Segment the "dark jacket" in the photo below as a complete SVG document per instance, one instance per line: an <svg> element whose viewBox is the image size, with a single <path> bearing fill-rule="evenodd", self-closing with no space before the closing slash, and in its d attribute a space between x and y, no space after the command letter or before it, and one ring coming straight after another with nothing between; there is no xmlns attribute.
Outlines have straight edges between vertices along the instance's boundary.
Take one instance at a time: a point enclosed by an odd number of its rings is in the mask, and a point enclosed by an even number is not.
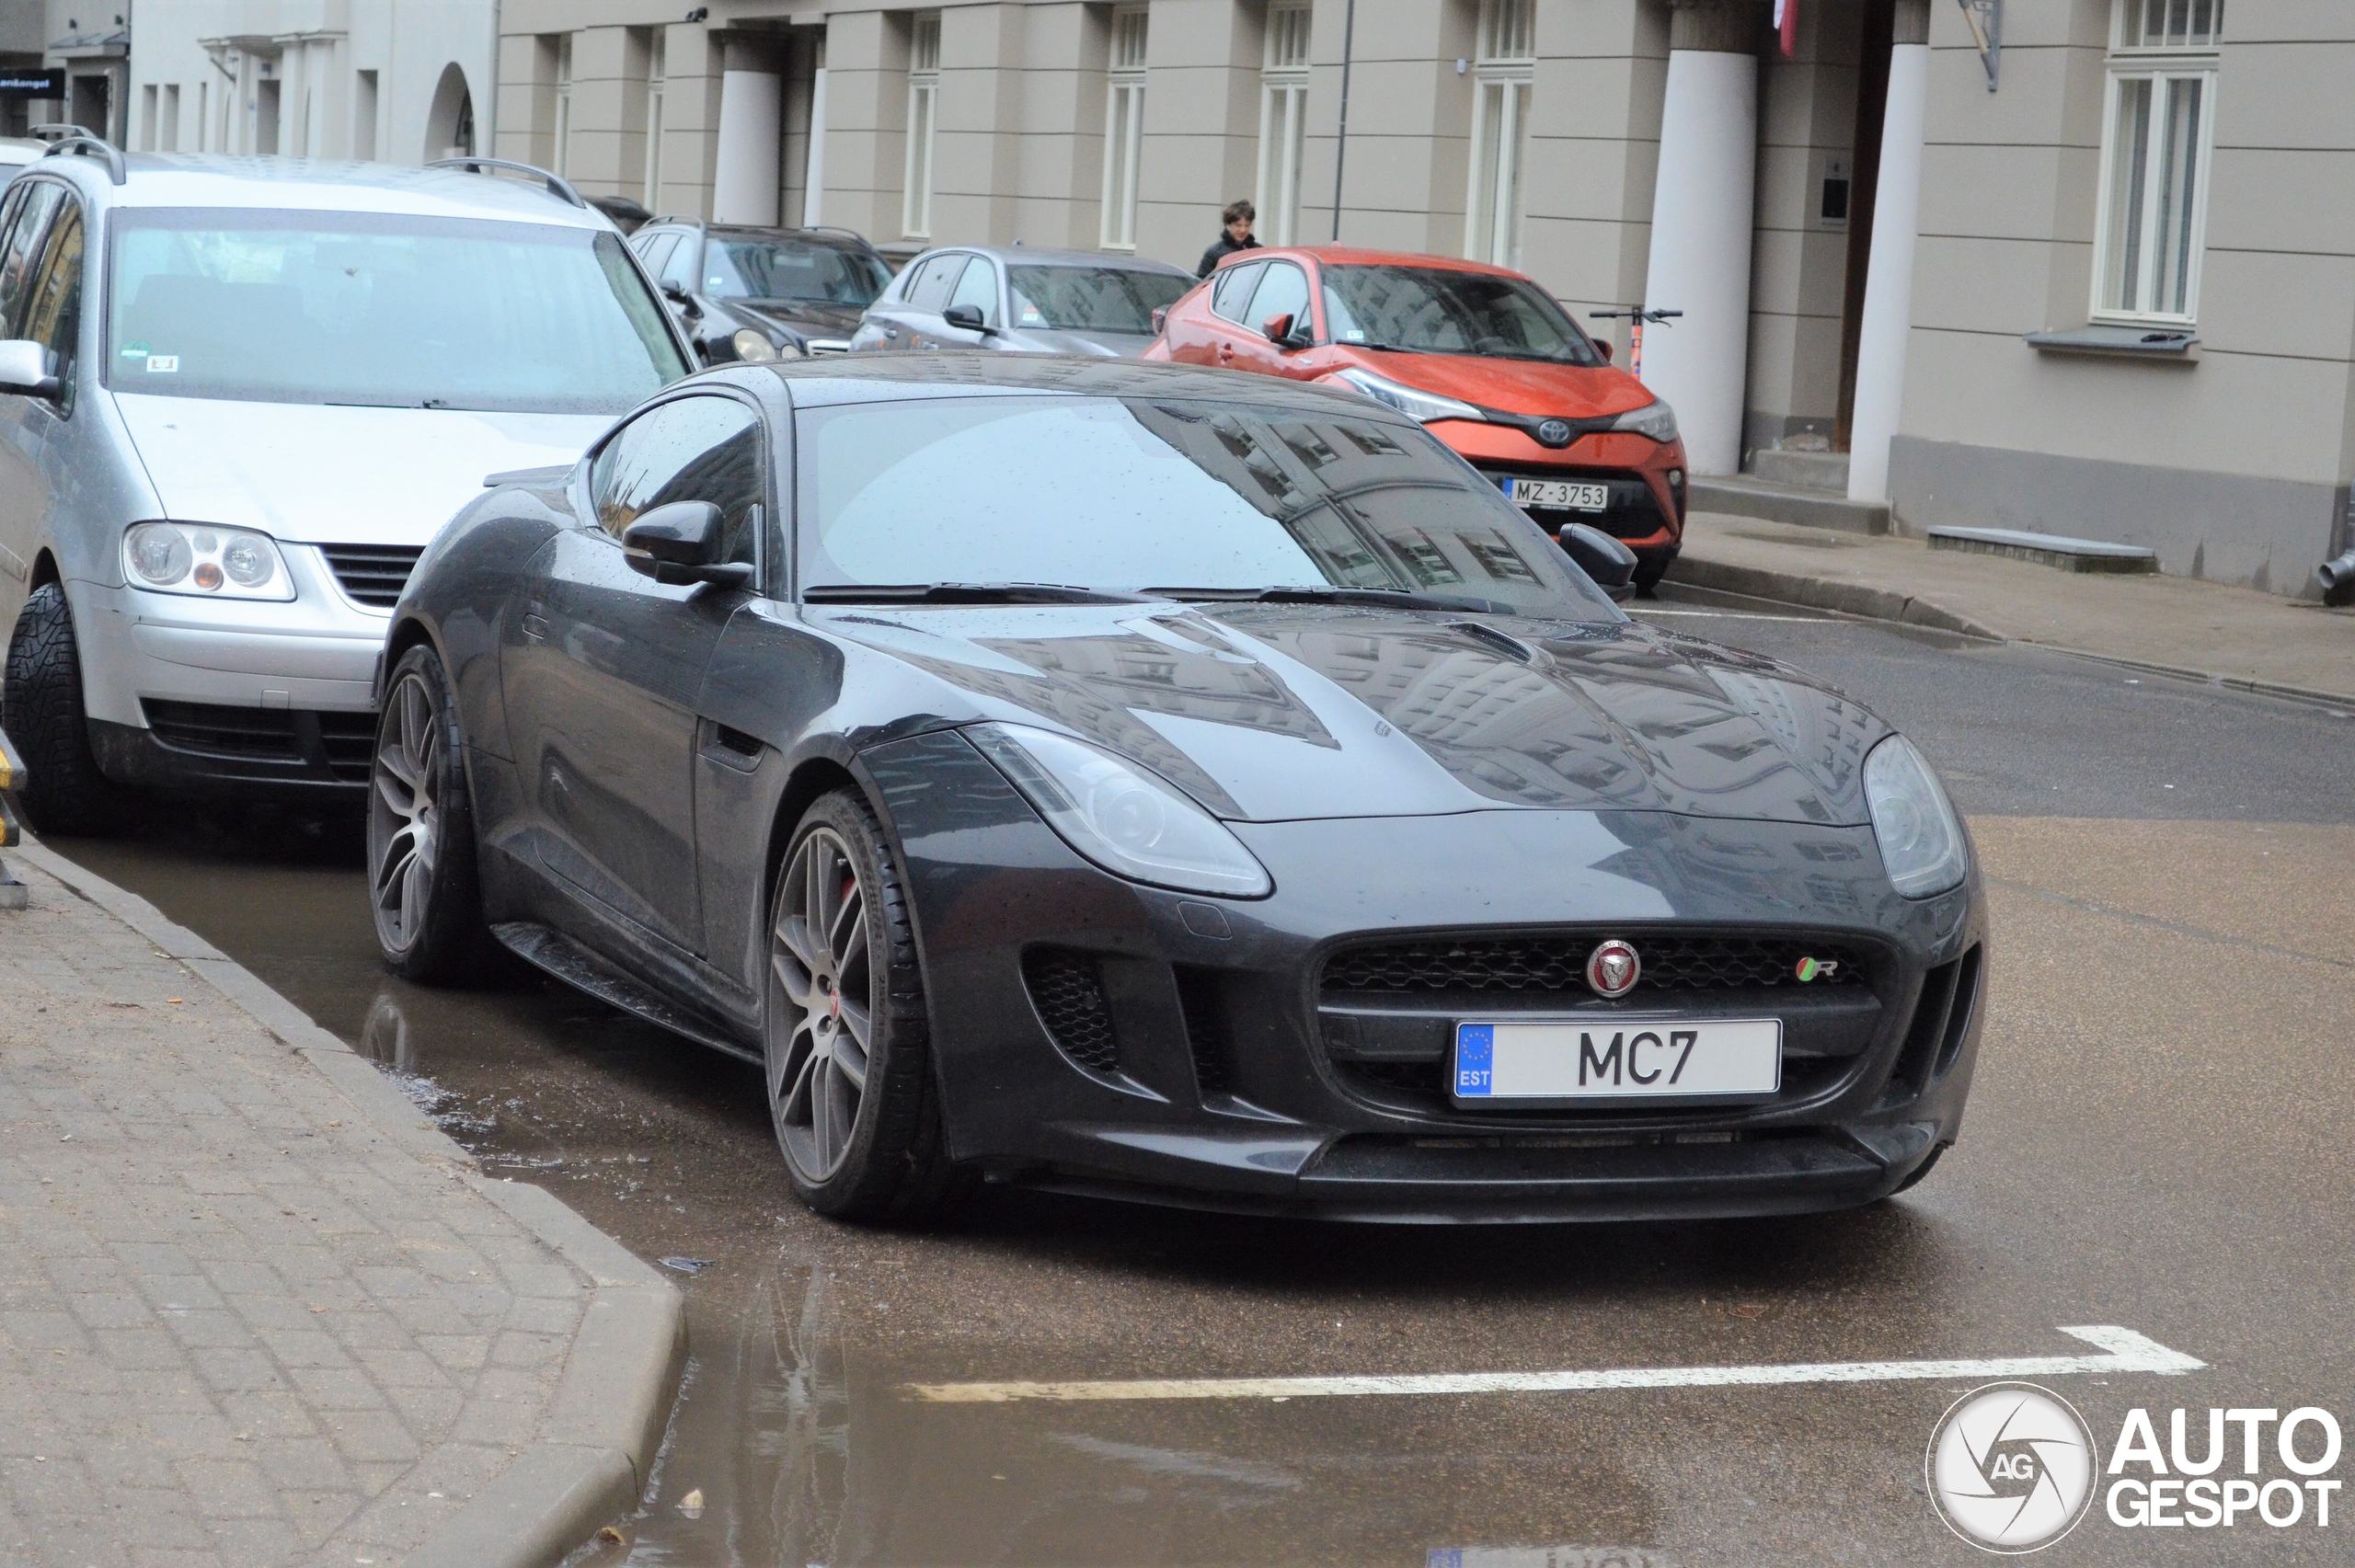
<svg viewBox="0 0 2355 1568"><path fill-rule="evenodd" d="M1218 240L1204 252L1198 265L1196 276L1200 279L1207 278L1224 258L1238 251L1261 247L1255 235L1238 244L1222 228Z"/></svg>

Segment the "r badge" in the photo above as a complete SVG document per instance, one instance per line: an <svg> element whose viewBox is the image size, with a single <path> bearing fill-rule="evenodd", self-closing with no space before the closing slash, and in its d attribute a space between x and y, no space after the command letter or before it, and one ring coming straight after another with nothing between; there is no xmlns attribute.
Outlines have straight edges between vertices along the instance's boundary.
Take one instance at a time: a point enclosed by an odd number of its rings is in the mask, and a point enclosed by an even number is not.
<svg viewBox="0 0 2355 1568"><path fill-rule="evenodd" d="M1586 968L1586 979L1593 992L1607 999L1615 999L1627 993L1637 983L1640 971L1640 960L1635 948L1624 940L1612 939L1600 944L1590 956Z"/></svg>

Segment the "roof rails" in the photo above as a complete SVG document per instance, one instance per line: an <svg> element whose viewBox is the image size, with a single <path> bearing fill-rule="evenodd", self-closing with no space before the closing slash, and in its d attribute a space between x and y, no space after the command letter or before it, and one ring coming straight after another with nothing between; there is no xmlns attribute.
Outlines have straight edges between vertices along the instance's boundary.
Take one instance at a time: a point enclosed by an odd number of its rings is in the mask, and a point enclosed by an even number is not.
<svg viewBox="0 0 2355 1568"><path fill-rule="evenodd" d="M454 168L485 173L502 171L532 177L544 182L548 191L576 207L589 211L590 205L568 181L557 174L524 163L485 156L465 156L431 161L424 166L434 168Z"/></svg>
<svg viewBox="0 0 2355 1568"><path fill-rule="evenodd" d="M121 152L105 140L77 126L52 123L30 128L34 135L51 143L43 156L52 157L65 155L98 156L104 160L112 184L120 187L127 182L127 171Z"/></svg>

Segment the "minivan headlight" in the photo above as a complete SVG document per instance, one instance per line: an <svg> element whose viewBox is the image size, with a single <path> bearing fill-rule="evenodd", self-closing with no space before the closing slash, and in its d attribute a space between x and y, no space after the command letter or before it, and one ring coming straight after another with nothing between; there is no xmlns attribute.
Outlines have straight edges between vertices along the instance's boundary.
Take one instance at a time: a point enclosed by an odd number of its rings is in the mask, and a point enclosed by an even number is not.
<svg viewBox="0 0 2355 1568"><path fill-rule="evenodd" d="M1680 433L1671 405L1657 398L1653 402L1618 416L1609 428L1613 430L1637 433L1663 444L1675 441Z"/></svg>
<svg viewBox="0 0 2355 1568"><path fill-rule="evenodd" d="M1869 813L1886 870L1894 889L1904 898L1920 898L1944 892L1962 883L1968 869L1962 829L1940 784L1916 748L1901 736L1890 735L1866 758L1864 779Z"/></svg>
<svg viewBox="0 0 2355 1568"><path fill-rule="evenodd" d="M216 598L284 601L296 598L293 578L274 541L259 532L197 523L144 521L126 529L122 544L124 573L131 585L155 591Z"/></svg>
<svg viewBox="0 0 2355 1568"><path fill-rule="evenodd" d="M1076 853L1115 875L1153 886L1238 898L1262 898L1273 890L1267 872L1231 831L1179 790L1154 773L1083 741L1026 726L991 723L970 727L965 733Z"/></svg>

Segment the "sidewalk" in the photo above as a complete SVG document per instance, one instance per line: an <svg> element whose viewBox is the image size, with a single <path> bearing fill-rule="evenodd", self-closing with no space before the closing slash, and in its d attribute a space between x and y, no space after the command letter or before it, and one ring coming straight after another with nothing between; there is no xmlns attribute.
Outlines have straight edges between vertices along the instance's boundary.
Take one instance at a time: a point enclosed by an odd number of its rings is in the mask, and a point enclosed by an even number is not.
<svg viewBox="0 0 2355 1568"><path fill-rule="evenodd" d="M637 1505L674 1391L684 1346L678 1296L665 1281L539 1188L483 1179L470 1160L366 1063L191 933L35 844L7 852L31 907L0 916L0 1563L53 1568L254 1568L267 1564L550 1564Z"/></svg>
<svg viewBox="0 0 2355 1568"><path fill-rule="evenodd" d="M2004 557L1929 549L1918 539L1839 532L1720 514L1694 513L1687 522L1683 555L1668 574L1671 582L2079 652L2262 692L2355 704L2355 612L2327 610L2264 593L2176 577L2076 573Z"/></svg>

